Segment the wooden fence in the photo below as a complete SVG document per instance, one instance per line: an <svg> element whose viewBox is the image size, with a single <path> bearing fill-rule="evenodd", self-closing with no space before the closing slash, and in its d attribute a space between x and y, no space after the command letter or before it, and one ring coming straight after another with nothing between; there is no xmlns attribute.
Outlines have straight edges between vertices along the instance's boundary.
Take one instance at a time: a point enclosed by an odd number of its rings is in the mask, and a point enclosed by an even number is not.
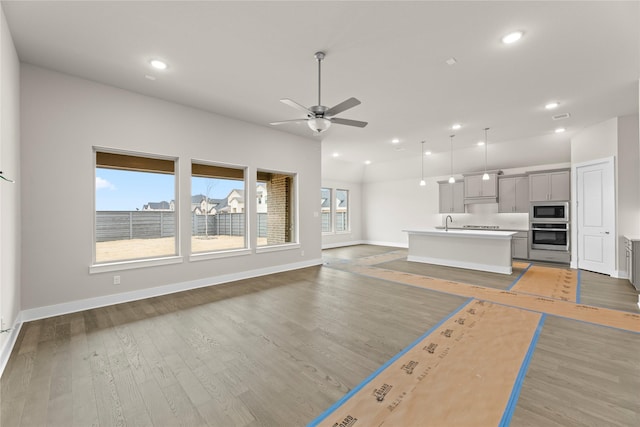
<svg viewBox="0 0 640 427"><path fill-rule="evenodd" d="M96 211L96 241L100 242L117 240L171 237L175 236L175 212L167 211ZM242 236L245 232L245 213L225 213L205 216L192 213L192 235L205 235L205 219L207 223L207 234L211 236L219 235ZM258 213L258 237L267 237L267 213Z"/></svg>

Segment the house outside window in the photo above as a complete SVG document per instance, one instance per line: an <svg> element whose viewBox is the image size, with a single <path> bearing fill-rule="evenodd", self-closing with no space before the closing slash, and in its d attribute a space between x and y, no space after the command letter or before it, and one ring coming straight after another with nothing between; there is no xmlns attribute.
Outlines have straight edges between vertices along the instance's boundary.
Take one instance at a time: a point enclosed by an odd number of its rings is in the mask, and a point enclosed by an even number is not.
<svg viewBox="0 0 640 427"><path fill-rule="evenodd" d="M214 252L247 248L246 229L245 190L245 168L230 167L225 165L193 161L192 166L191 191L191 253L198 253Z"/></svg>
<svg viewBox="0 0 640 427"><path fill-rule="evenodd" d="M94 249L93 264L102 264L143 259L159 258L177 255L178 251L177 241L175 159L161 158L142 155L135 155L95 150L95 210Z"/></svg>
<svg viewBox="0 0 640 427"><path fill-rule="evenodd" d="M322 233L328 233L332 232L332 190L329 188L321 188L321 215Z"/></svg>
<svg viewBox="0 0 640 427"><path fill-rule="evenodd" d="M258 231L257 246L270 246L297 242L297 229L294 222L296 213L295 187L296 179L295 175L291 174L258 170L256 179L257 217Z"/></svg>
<svg viewBox="0 0 640 427"><path fill-rule="evenodd" d="M350 230L349 217L349 191L342 189L335 189L335 232L345 232Z"/></svg>

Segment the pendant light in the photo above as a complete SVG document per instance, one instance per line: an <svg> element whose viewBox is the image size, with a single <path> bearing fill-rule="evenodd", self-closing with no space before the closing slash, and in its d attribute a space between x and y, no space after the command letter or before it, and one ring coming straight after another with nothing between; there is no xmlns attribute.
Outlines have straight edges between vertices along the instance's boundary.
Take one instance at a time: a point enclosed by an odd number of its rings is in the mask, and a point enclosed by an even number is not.
<svg viewBox="0 0 640 427"><path fill-rule="evenodd" d="M451 162L451 171L450 169L451 174L449 180L447 181L451 184L452 184L456 182L454 177L453 174L453 139L455 135L450 135L451 145L451 154L450 158Z"/></svg>
<svg viewBox="0 0 640 427"><path fill-rule="evenodd" d="M421 186L426 186L426 182L424 178L424 145L425 141L422 141L421 144L421 165L422 169L421 180L419 184Z"/></svg>
<svg viewBox="0 0 640 427"><path fill-rule="evenodd" d="M487 144L488 146L487 132L489 129L490 128L486 128L484 129L485 135L485 140L484 138L485 145L484 143L485 149L485 171L482 177L482 180L489 180L490 178L488 173L487 172Z"/></svg>

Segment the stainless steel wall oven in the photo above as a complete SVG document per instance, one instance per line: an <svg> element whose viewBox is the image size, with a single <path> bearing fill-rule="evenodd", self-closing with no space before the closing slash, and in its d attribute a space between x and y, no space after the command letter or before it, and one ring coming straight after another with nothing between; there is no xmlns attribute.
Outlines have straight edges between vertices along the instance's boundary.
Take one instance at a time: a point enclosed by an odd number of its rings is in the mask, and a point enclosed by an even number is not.
<svg viewBox="0 0 640 427"><path fill-rule="evenodd" d="M569 223L541 223L531 222L531 249L562 251L569 251Z"/></svg>

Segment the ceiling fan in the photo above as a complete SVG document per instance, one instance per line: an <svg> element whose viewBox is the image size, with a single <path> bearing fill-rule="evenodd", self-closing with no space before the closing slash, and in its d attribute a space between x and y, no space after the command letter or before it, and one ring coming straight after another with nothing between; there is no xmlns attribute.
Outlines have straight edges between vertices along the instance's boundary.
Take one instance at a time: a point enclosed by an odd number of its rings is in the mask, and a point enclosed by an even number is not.
<svg viewBox="0 0 640 427"><path fill-rule="evenodd" d="M321 81L321 63L325 56L325 52L316 52L314 55L318 63L318 104L307 108L300 104L288 98L279 100L285 104L303 112L307 115L307 119L299 119L275 122L269 123L272 125L277 125L289 123L299 123L306 122L313 131L320 133L328 129L332 123L363 128L368 124L367 122L338 118L334 116L344 111L354 107L362 103L357 99L352 97L330 108L322 105L320 97Z"/></svg>

